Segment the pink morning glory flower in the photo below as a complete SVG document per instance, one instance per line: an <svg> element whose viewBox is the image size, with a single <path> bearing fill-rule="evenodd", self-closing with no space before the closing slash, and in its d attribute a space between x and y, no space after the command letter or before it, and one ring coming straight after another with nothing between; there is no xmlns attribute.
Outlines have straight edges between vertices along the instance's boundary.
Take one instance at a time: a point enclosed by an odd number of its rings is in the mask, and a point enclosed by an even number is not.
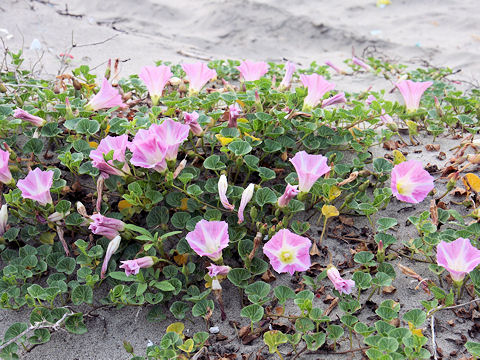
<svg viewBox="0 0 480 360"><path fill-rule="evenodd" d="M342 278L339 272L336 268L332 266L327 271L327 275L330 280L333 284L335 289L338 291L343 294L350 294L355 286L355 282L352 280L346 280Z"/></svg>
<svg viewBox="0 0 480 360"><path fill-rule="evenodd" d="M121 237L122 236L118 235L112 239L109 243L107 247L106 253L104 259L101 270L101 278L103 279L105 276L106 270L111 257L118 249L121 242Z"/></svg>
<svg viewBox="0 0 480 360"><path fill-rule="evenodd" d="M246 60L242 61L240 66L237 66L237 69L240 71L241 75L245 81L252 81L259 80L262 76L266 74L269 68L268 64L264 62L254 62Z"/></svg>
<svg viewBox="0 0 480 360"><path fill-rule="evenodd" d="M170 79L173 75L169 67L164 65L158 66L146 66L141 69L139 76L145 84L149 92L153 105L157 105L159 100L162 95L164 88L166 84Z"/></svg>
<svg viewBox="0 0 480 360"><path fill-rule="evenodd" d="M471 245L470 239L459 238L454 241L449 243L442 241L437 245L437 264L445 268L450 274L453 280L460 283L464 278L466 274L468 274L476 268L480 263L480 250Z"/></svg>
<svg viewBox="0 0 480 360"><path fill-rule="evenodd" d="M103 177L107 178L111 175L116 175L123 176L130 173L129 167L125 160L125 154L128 143L128 136L125 134L118 136L108 136L101 140L97 148L97 149L91 151L89 156L92 161L92 165L98 169ZM125 163L121 170L114 167L113 164L113 160ZM103 156L108 154L113 151L113 159L106 162Z"/></svg>
<svg viewBox="0 0 480 360"><path fill-rule="evenodd" d="M14 117L18 119L24 120L29 122L33 125L39 127L43 126L46 122L45 120L37 116L32 115L26 111L22 109L17 108L14 112Z"/></svg>
<svg viewBox="0 0 480 360"><path fill-rule="evenodd" d="M93 222L89 224L89 228L93 234L105 236L107 238L111 240L117 236L118 236L120 232L124 230L125 224L123 221L114 218L110 218L100 214L95 214L90 217Z"/></svg>
<svg viewBox="0 0 480 360"><path fill-rule="evenodd" d="M284 194L278 198L277 205L281 208L288 206L289 203L291 199L292 199L299 193L298 189L298 185L293 186L289 184L287 184Z"/></svg>
<svg viewBox="0 0 480 360"><path fill-rule="evenodd" d="M187 233L186 239L191 248L200 256L207 256L213 261L218 261L222 256L222 250L227 247L229 242L228 225L225 221L207 221L203 219L196 224L194 231Z"/></svg>
<svg viewBox="0 0 480 360"><path fill-rule="evenodd" d="M98 93L86 104L85 108L86 110L95 111L102 109L107 109L115 107L127 107L127 105L123 103L122 98L119 92L110 84L106 78L104 78L102 85Z"/></svg>
<svg viewBox="0 0 480 360"><path fill-rule="evenodd" d="M345 103L346 101L345 94L346 93L342 92L335 95L334 96L324 100L322 103L321 107L323 108L328 106L336 104Z"/></svg>
<svg viewBox="0 0 480 360"><path fill-rule="evenodd" d="M199 62L191 64L183 64L182 68L185 72L188 78L190 84L189 87L189 94L192 95L199 93L206 83L217 76L216 70L208 68L206 64Z"/></svg>
<svg viewBox="0 0 480 360"><path fill-rule="evenodd" d="M142 129L138 130L132 142L127 145L132 152L132 157L130 161L133 165L144 168L152 168L156 171L162 173L167 169L166 156L166 148L164 143L160 139L154 129L160 125L152 124L148 130Z"/></svg>
<svg viewBox="0 0 480 360"><path fill-rule="evenodd" d="M158 140L166 149L166 153L165 157L167 161L174 161L176 160L180 145L187 139L189 134L190 128L188 125L182 124L167 117L160 125L152 124L153 129L152 131L158 136Z"/></svg>
<svg viewBox="0 0 480 360"><path fill-rule="evenodd" d="M367 98L366 101L365 101L368 106L369 106L374 102L372 101L376 101L377 100L375 96L370 94Z"/></svg>
<svg viewBox="0 0 480 360"><path fill-rule="evenodd" d="M357 58L355 57L356 56L352 57L352 62L357 65L363 68L368 71L370 70L370 66L361 60Z"/></svg>
<svg viewBox="0 0 480 360"><path fill-rule="evenodd" d="M135 275L139 273L140 268L146 268L150 267L154 265L154 261L152 257L150 256L146 256L141 258L130 260L125 261L121 261L122 265L119 267L125 270L125 272L126 276Z"/></svg>
<svg viewBox="0 0 480 360"><path fill-rule="evenodd" d="M237 103L233 103L235 104L230 105L228 109L229 112L228 127L233 128L237 128L237 120L239 117L242 109L241 108Z"/></svg>
<svg viewBox="0 0 480 360"><path fill-rule="evenodd" d="M394 196L399 200L410 203L418 203L424 200L427 195L434 187L433 177L425 170L424 170L421 162L416 160L409 160L396 165L394 167L391 173L391 189Z"/></svg>
<svg viewBox="0 0 480 360"><path fill-rule="evenodd" d="M211 265L207 267L209 276L212 278L213 278L220 275L223 276L227 275L231 269L231 267L230 266L226 266L220 265L211 264Z"/></svg>
<svg viewBox="0 0 480 360"><path fill-rule="evenodd" d="M226 176L222 174L219 179L218 184L218 188L220 200L225 209L229 210L233 210L234 206L230 204L226 195L228 187L228 182Z"/></svg>
<svg viewBox="0 0 480 360"><path fill-rule="evenodd" d="M285 74L279 86L279 90L281 91L285 90L289 88L291 84L292 77L296 69L295 65L292 63L288 61L285 66Z"/></svg>
<svg viewBox="0 0 480 360"><path fill-rule="evenodd" d="M6 232L6 228L8 221L8 209L6 204L3 204L0 209L0 238Z"/></svg>
<svg viewBox="0 0 480 360"><path fill-rule="evenodd" d="M9 159L9 155L10 155L8 151L4 151L0 149L0 183L9 184L13 182L13 179L10 171L8 165Z"/></svg>
<svg viewBox="0 0 480 360"><path fill-rule="evenodd" d="M193 113L184 112L183 114L184 116L184 120L185 124L189 126L192 133L196 135L197 136L201 136L203 132L203 130L198 122L198 119L200 115L195 111L191 112Z"/></svg>
<svg viewBox="0 0 480 360"><path fill-rule="evenodd" d="M303 193L308 193L317 180L322 176L329 172L331 168L327 164L327 158L322 155L313 155L309 154L304 151L301 151L296 153L294 157L290 161L294 166L298 176L299 182L299 191Z"/></svg>
<svg viewBox="0 0 480 360"><path fill-rule="evenodd" d="M50 193L50 189L53 183L53 178L54 174L53 170L43 171L38 168L35 168L33 171L31 170L24 179L18 180L17 186L21 191L24 198L32 199L42 205L51 204L53 201Z"/></svg>
<svg viewBox="0 0 480 360"><path fill-rule="evenodd" d="M339 68L330 61L327 61L324 63L335 71L340 74L342 74L345 72Z"/></svg>
<svg viewBox="0 0 480 360"><path fill-rule="evenodd" d="M238 224L240 224L244 221L244 217L243 213L245 208L252 198L254 193L254 186L256 186L253 183L249 184L247 188L243 191L240 204L238 211Z"/></svg>
<svg viewBox="0 0 480 360"><path fill-rule="evenodd" d="M434 83L430 81L424 82L416 82L409 80L404 80L397 83L396 82L396 86L399 90L404 98L406 107L408 112L412 112L416 111L419 107L421 98L423 93Z"/></svg>
<svg viewBox="0 0 480 360"><path fill-rule="evenodd" d="M291 276L296 271L305 271L309 269L311 265L309 250L312 244L308 238L300 236L287 229L281 229L264 245L263 250L264 254L268 257L273 268L278 273L288 272Z"/></svg>
<svg viewBox="0 0 480 360"><path fill-rule="evenodd" d="M304 111L308 111L312 109L318 105L322 99L325 94L329 91L334 90L335 84L327 81L324 77L317 74L313 74L309 75L301 74L300 79L303 85L308 88L308 93L304 100Z"/></svg>

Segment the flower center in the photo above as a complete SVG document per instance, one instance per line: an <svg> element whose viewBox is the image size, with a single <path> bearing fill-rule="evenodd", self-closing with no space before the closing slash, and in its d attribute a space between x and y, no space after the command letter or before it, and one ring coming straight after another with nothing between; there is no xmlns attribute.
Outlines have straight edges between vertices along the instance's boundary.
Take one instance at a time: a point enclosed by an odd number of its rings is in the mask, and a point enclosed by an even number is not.
<svg viewBox="0 0 480 360"><path fill-rule="evenodd" d="M413 184L408 182L403 179L399 179L397 182L397 190L399 194L404 195L411 195L413 186L412 187Z"/></svg>
<svg viewBox="0 0 480 360"><path fill-rule="evenodd" d="M282 263L284 263L288 264L294 262L295 258L294 254L292 250L285 250L281 252L279 257Z"/></svg>

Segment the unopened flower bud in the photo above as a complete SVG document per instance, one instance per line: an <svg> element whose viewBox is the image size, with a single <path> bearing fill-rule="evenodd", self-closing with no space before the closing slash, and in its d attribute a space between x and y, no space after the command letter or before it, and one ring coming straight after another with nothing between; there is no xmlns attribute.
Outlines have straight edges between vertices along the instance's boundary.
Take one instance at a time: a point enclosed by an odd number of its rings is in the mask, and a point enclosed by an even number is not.
<svg viewBox="0 0 480 360"><path fill-rule="evenodd" d="M81 84L77 79L73 78L72 83L75 90L80 90L82 89L82 85Z"/></svg>
<svg viewBox="0 0 480 360"><path fill-rule="evenodd" d="M169 83L173 86L177 86L181 84L182 80L180 78L176 77L172 77L171 79L170 77Z"/></svg>
<svg viewBox="0 0 480 360"><path fill-rule="evenodd" d="M173 179L176 179L181 172L185 167L187 163L187 161L185 157L179 164L175 170L173 174Z"/></svg>
<svg viewBox="0 0 480 360"><path fill-rule="evenodd" d="M78 213L84 217L88 217L88 215L85 207L81 202L77 202L76 204L77 210Z"/></svg>

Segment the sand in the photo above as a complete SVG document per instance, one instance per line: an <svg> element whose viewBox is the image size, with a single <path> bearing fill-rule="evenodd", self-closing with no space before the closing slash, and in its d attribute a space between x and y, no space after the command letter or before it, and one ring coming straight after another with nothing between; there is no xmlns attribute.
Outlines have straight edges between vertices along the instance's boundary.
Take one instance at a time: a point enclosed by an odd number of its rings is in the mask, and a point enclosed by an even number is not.
<svg viewBox="0 0 480 360"><path fill-rule="evenodd" d="M25 66L46 77L53 77L61 68L59 53L69 52L74 56L71 67L87 64L101 75L109 58L121 58L122 76L139 72L140 68L157 60L188 62L221 58L261 60L282 62L287 59L305 67L314 60L319 64L329 59L339 64L354 53L359 57L376 56L415 66L430 64L434 66L446 66L462 71L451 77L466 81L468 86L476 86L480 67L480 27L475 17L480 9L478 0L453 1L435 0L428 1L396 0L384 8L375 7L375 1L346 0L341 2L296 0L230 1L215 0L177 1L142 0L68 1L45 0L5 0L0 3L0 35L5 46L14 52L23 47L26 60ZM137 355L144 355L148 341L159 342L167 325L175 320L171 316L164 322L151 323L144 320L148 309L125 308L98 311L99 315L85 320L89 331L83 335L71 335L63 331L54 334L49 344L36 347L21 359L99 359L130 359L122 346L123 339L131 342ZM472 326L459 319L453 328L445 322L455 317L453 313L446 312L439 316L437 340L447 359L460 358L464 350L446 338L456 340ZM397 270L396 291L393 295L372 298L377 302L388 297L402 302L402 314L430 297L415 288L416 284ZM333 76L339 90L362 91L371 86L375 89L391 88L390 82L367 73L354 76ZM216 310L212 321L228 339L215 345L219 351L247 354L259 350L261 339L246 347L235 341L225 344L236 336L228 321L222 323ZM421 210L412 208L399 212L404 205L393 201L383 216L399 217L400 226L396 235L403 241L414 235L414 227L405 227L406 218ZM26 309L16 313L0 311L0 335L14 322L26 320L30 311ZM226 286L233 296L226 297L225 310L244 326L247 322L239 317L240 303L234 289ZM412 147L408 150L412 155L442 166L446 163L437 159L435 153L426 152L423 146L433 140L422 138L422 153L414 154ZM326 244L340 254L353 245L327 238ZM446 151L459 141L440 138L441 150ZM401 258L398 262L429 274L421 265ZM205 330L203 323L190 324L187 320L186 327L189 332ZM325 355L304 355L304 359L323 359ZM40 44L40 50L29 49L36 38ZM278 277L276 284L290 282L287 277ZM458 357L448 354L458 349ZM339 254L335 260L340 262L344 259ZM349 349L344 342L339 349ZM387 95L398 99L398 93ZM314 226L311 231L314 237L317 230ZM431 336L427 327L423 333ZM366 224L355 224L359 229ZM326 307L320 300L318 306ZM383 156L381 149L376 156Z"/></svg>

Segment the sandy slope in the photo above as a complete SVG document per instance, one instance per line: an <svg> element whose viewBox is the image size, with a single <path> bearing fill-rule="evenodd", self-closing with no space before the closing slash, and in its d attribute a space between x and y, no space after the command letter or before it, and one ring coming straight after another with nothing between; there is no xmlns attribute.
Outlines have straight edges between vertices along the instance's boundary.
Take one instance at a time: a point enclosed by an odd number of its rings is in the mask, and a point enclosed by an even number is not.
<svg viewBox="0 0 480 360"><path fill-rule="evenodd" d="M350 56L353 48L361 56L366 47L401 61L420 63L422 58L435 65L462 68L465 77L474 77L480 68L480 28L474 16L480 9L480 3L476 0L453 1L435 0L424 1L408 0L394 0L392 4L384 8L376 8L374 0L356 0L332 1L294 0L294 7L291 0L172 0L105 0L99 1L71 0L67 1L53 0L4 0L0 5L0 26L15 36L6 42L13 50L24 44L27 49L35 38L40 40L45 51L42 63L48 73L55 73L59 67L56 55L70 48L73 34L74 43L80 45L104 41L112 36L117 36L103 44L74 48L71 52L75 57L74 64L87 63L93 67L102 63L112 56L130 60L123 65L126 73L137 72L141 66L160 59L193 61L178 52L209 58L245 58L280 61L287 58L305 65L314 60L322 62L327 59L340 60ZM25 50L32 64L38 56L36 51Z"/></svg>

